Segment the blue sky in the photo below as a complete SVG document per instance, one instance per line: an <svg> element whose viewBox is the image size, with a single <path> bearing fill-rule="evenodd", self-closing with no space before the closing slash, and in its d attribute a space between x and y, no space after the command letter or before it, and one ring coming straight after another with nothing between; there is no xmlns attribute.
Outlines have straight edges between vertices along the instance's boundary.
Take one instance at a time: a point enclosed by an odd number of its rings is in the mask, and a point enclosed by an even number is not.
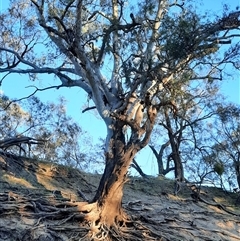
<svg viewBox="0 0 240 241"><path fill-rule="evenodd" d="M87 95L79 88L64 88L57 90L49 90L44 92L40 92L36 95L44 101L52 101L56 100L60 96L64 96L67 101L67 110L68 114L72 116L80 125L84 130L88 131L91 136L93 136L93 141L96 143L99 137L105 138L106 132L104 123L99 119L101 118L96 118L96 115L94 111L89 111L82 114L83 105ZM11 75L5 80L0 88L4 93L11 98L21 98L32 93L33 88L25 88L32 84L28 80L26 75ZM228 79L222 83L222 91L224 95L228 96L228 100L240 104L240 75L235 74L233 79ZM204 3L203 7L215 13L222 13L222 2L226 2L231 5L231 9L235 9L236 5L240 5L240 0L228 0L223 1L219 0L205 0L199 1ZM149 151L145 151L143 155L138 155L137 160L140 160L140 164L143 168L148 174L156 174L156 164L154 161L153 155ZM53 84L53 76L46 75L43 79L42 77L40 86L45 87ZM4 9L8 1L4 0L0 0L0 9ZM0 74L1 78L4 74Z"/></svg>

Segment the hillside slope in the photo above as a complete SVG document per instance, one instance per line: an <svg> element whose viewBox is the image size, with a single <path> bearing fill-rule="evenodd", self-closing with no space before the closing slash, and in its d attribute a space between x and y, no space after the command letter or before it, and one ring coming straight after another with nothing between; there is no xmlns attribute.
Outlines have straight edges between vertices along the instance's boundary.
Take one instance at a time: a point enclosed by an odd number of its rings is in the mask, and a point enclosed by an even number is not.
<svg viewBox="0 0 240 241"><path fill-rule="evenodd" d="M82 225L83 217L77 210L79 203L91 199L96 191L100 176L81 172L67 167L39 161L2 154L0 156L0 240L24 240L48 241L57 240L87 240L84 236L88 232L87 225ZM237 194L226 193L216 188L203 188L199 200L191 198L191 190L187 185L183 185L177 197L173 195L174 181L163 178L154 178L146 179L130 177L125 187L123 205L134 221L137 235L142 229L142 240L155 240L188 241L192 240L233 241L240 240L240 205L236 205ZM129 238L120 237L115 240L134 240L133 236L129 234Z"/></svg>

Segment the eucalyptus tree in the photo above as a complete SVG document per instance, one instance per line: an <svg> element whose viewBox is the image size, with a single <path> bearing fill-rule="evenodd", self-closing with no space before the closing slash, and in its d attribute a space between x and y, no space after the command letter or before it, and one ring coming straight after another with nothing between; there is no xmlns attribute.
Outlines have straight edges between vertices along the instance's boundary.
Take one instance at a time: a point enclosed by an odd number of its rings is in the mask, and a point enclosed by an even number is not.
<svg viewBox="0 0 240 241"><path fill-rule="evenodd" d="M18 129L20 128L21 129L23 124L28 118L28 114L18 103L14 103L10 104L11 103L10 99L6 96L5 97L4 95L0 97L0 114L1 118L0 125L0 138L3 139L15 136L18 134Z"/></svg>
<svg viewBox="0 0 240 241"><path fill-rule="evenodd" d="M232 189L237 186L240 190L240 126L239 122L240 116L240 107L236 105L232 104L225 104L225 105L221 103L218 107L218 118L216 118L216 122L213 124L216 126L216 130L212 137L215 143L212 148L212 152L215 158L211 161L215 164L220 162L222 166L222 174L223 182L228 183L230 188Z"/></svg>
<svg viewBox="0 0 240 241"><path fill-rule="evenodd" d="M184 83L184 76L180 76L179 80L175 79L175 81L169 84L164 96L160 96L172 104L171 106L166 106L159 111L159 116L157 120L158 124L159 124L153 134L149 145L157 161L158 167L158 174L165 175L174 170L174 178L181 182L185 180L184 169L184 162L186 164L190 162L188 156L189 152L192 152L202 144L200 141L202 134L200 130L206 125L205 122L213 116L217 114L216 106L214 106L218 97L219 86L215 84L211 83L207 80L201 80L197 83L196 81L192 87L188 78L187 79L188 84Z"/></svg>
<svg viewBox="0 0 240 241"><path fill-rule="evenodd" d="M101 235L107 231L103 228L126 223L127 217L122 207L123 187L127 179L128 169L136 153L147 145L159 110L172 103L157 98L178 75L190 72L189 79L208 79L213 82L223 78L223 70L226 64L231 63L238 69L239 44L225 45L230 43L233 38L239 38L240 12L226 12L217 18L210 20L199 14L189 1L162 0L158 1L145 0L133 1L109 0L94 1L84 0L18 0L11 1L11 5L7 13L3 13L0 18L2 35L0 40L1 44L1 73L12 74L27 74L33 81L42 74L52 75L61 82L57 85L53 82L52 88L73 87L79 87L85 91L94 104L89 110L96 108L106 126L107 132L105 148L105 168L98 189L90 204L83 204L78 210L84 212L86 218L92 225L92 235ZM228 46L225 54L217 56L222 49L222 45Z"/></svg>
<svg viewBox="0 0 240 241"><path fill-rule="evenodd" d="M5 96L0 97L0 112L1 118L0 125L1 129L0 134L0 139L2 143L2 147L4 150L4 141L12 140L13 145L7 148L7 151L9 151L16 155L19 155L19 147L14 144L14 140L20 140L18 138L24 137L31 138L26 144L36 144L31 146L31 150L28 156L32 158L44 159L55 163L68 165L83 169L87 169L90 165L89 151L92 148L90 136L85 132L81 128L71 117L67 116L66 109L66 101L62 98L60 98L58 103L52 103L50 102L44 103L38 98L34 96L25 100L18 101L12 100ZM27 151L26 148L21 146L20 150Z"/></svg>
<svg viewBox="0 0 240 241"><path fill-rule="evenodd" d="M28 117L24 123L22 129L18 130L19 134L26 135L37 139L44 140L44 146L38 145L33 146L32 151L32 157L35 157L59 164L63 164L77 168L83 169L87 169L90 159L87 154L92 149L91 139L90 135L83 130L78 123L75 122L71 117L67 115L66 102L64 98L60 97L56 103L48 102L44 103L38 98L33 96L24 101L19 102L28 115Z"/></svg>

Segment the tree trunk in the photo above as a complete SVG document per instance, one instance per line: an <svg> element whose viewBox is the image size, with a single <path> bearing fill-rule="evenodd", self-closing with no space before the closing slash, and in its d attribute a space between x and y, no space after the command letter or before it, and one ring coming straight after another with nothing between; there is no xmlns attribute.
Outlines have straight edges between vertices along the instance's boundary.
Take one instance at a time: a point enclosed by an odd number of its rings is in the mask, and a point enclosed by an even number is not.
<svg viewBox="0 0 240 241"><path fill-rule="evenodd" d="M162 160L163 154L163 149L164 151L163 144L159 153L157 152L153 145L149 145L149 146L151 149L154 155L157 160L158 168L158 175L165 175L164 173L165 169L164 171L163 158Z"/></svg>
<svg viewBox="0 0 240 241"><path fill-rule="evenodd" d="M92 225L89 234L92 238L100 236L104 241L106 237L102 235L111 227L122 225L129 220L122 207L123 187L127 180L127 173L130 165L136 153L148 144L155 121L158 110L156 106L151 105L147 107L147 115L143 124L141 124L134 119L128 120L127 115L119 114L115 114L110 123L107 122L108 132L105 154L106 160L104 173L103 174L97 191L91 203L83 204L79 209L80 211L85 213L85 219ZM127 124L131 129L131 136L126 144L124 131Z"/></svg>
<svg viewBox="0 0 240 241"><path fill-rule="evenodd" d="M174 171L176 180L177 179L179 180L177 181L183 182L184 180L184 171L181 159L179 152L178 150L177 153L172 153L172 158L174 162L175 169Z"/></svg>
<svg viewBox="0 0 240 241"><path fill-rule="evenodd" d="M179 147L181 139L181 136L178 137L175 135L171 125L170 119L167 109L165 109L165 114L166 122L168 129L168 135L172 151L171 155L170 156L172 159L174 163L174 168L175 178L179 181L181 182L184 181L184 172L180 154ZM180 135L181 131L179 134Z"/></svg>
<svg viewBox="0 0 240 241"><path fill-rule="evenodd" d="M176 169L174 168L176 167L170 167L170 163L171 159L169 157L166 164L166 168L164 168L163 159L163 153L165 149L169 144L170 146L170 142L168 140L166 143L161 146L159 153L157 153L156 149L151 145L149 146L153 152L157 160L158 168L158 175L162 175L164 176L170 172Z"/></svg>
<svg viewBox="0 0 240 241"><path fill-rule="evenodd" d="M238 158L238 161L235 162L235 169L236 177L239 189L240 189L240 161L239 161L240 158ZM240 154L239 155L240 157Z"/></svg>
<svg viewBox="0 0 240 241"><path fill-rule="evenodd" d="M110 151L105 154L106 158L105 169L95 196L92 201L92 203L96 202L100 213L99 217L103 220L97 220L111 226L117 221L122 221L124 218L124 213L122 207L123 188L125 183L127 180L127 173L130 165L134 157L138 150L134 144L125 144L125 138L122 132L123 123L114 123L115 129L109 143Z"/></svg>
<svg viewBox="0 0 240 241"><path fill-rule="evenodd" d="M95 222L94 226L100 226L97 224L102 224L110 227L115 225L120 222L123 224L127 217L122 208L123 187L127 179L127 173L130 165L136 153L148 144L152 130L154 125L157 112L157 107L150 105L147 109L147 118L145 122L142 126L138 124L133 120L127 121L126 116L124 117L119 116L109 124L108 122L108 134L105 157L106 157L105 169L95 196L92 201L92 211L88 212L88 217L89 221ZM124 128L127 122L131 128L131 136L127 144L125 141Z"/></svg>

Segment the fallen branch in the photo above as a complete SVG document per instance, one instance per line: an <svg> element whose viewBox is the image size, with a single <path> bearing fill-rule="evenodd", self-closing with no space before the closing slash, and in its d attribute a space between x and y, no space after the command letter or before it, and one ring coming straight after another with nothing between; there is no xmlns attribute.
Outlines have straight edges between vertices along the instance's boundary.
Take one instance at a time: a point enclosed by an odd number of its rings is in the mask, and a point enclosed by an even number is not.
<svg viewBox="0 0 240 241"><path fill-rule="evenodd" d="M26 156L26 150L20 145L25 144L29 145L28 146L29 151L29 155L30 157L31 145L44 145L46 141L47 140L37 139L25 136L15 136L17 137L8 138L1 140L0 141L0 149L2 149L5 151L9 148L13 146L15 146L19 147L19 155L21 155L21 151L23 151L25 154Z"/></svg>

